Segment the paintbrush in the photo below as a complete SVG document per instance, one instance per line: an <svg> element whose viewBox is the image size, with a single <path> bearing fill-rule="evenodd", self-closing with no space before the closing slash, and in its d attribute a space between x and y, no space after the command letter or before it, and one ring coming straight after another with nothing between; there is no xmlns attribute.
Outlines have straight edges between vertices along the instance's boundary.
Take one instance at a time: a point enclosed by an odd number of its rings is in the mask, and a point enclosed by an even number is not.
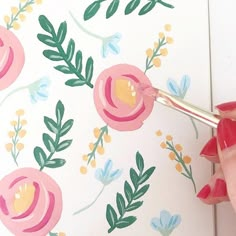
<svg viewBox="0 0 236 236"><path fill-rule="evenodd" d="M184 101L164 91L146 84L141 83L140 85L139 83L139 89L142 94L146 96L150 96L154 98L157 102L181 112L200 121L201 122L206 124L213 128L217 128L220 119L220 115L209 112L191 104Z"/></svg>

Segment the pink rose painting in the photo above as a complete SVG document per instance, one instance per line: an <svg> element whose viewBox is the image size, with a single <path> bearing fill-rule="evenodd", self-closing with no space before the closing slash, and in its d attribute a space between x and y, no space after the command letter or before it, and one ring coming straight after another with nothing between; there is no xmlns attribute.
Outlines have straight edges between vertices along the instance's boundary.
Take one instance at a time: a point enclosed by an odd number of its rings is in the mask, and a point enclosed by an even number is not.
<svg viewBox="0 0 236 236"><path fill-rule="evenodd" d="M38 170L31 168L21 168L4 177L0 182L0 218L3 224L16 236L46 236L56 224L60 218L62 210L62 194L60 189L56 182L48 175Z"/></svg>
<svg viewBox="0 0 236 236"><path fill-rule="evenodd" d="M19 40L18 39L12 32L1 26L0 27L0 90L1 90L7 87L15 81L20 73L23 67L25 61L25 57L23 48Z"/></svg>
<svg viewBox="0 0 236 236"><path fill-rule="evenodd" d="M151 84L147 76L138 68L132 65L124 64L120 64L111 67L105 70L99 75L95 85L94 92L94 99L97 111L102 118L110 127L120 131L128 131L135 130L141 127L144 121L150 114L153 108L154 102L153 98L142 94L139 88L140 83L144 84L151 85Z"/></svg>

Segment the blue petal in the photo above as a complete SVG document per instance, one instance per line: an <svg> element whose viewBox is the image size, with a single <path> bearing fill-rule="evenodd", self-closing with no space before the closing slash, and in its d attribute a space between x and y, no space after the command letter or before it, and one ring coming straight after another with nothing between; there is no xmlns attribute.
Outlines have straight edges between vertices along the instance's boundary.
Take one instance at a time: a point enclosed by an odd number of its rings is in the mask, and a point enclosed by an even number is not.
<svg viewBox="0 0 236 236"><path fill-rule="evenodd" d="M180 85L180 87L181 93L185 95L187 91L190 86L190 82L191 80L189 76L188 75L184 75L181 80Z"/></svg>
<svg viewBox="0 0 236 236"><path fill-rule="evenodd" d="M171 221L171 226L172 228L176 228L181 222L181 217L178 215L173 215L171 218L170 223Z"/></svg>
<svg viewBox="0 0 236 236"><path fill-rule="evenodd" d="M163 210L162 212L161 210L160 217L161 223L162 223L164 227L165 225L165 229L167 227L171 218L171 216L169 212L165 210Z"/></svg>
<svg viewBox="0 0 236 236"><path fill-rule="evenodd" d="M103 44L101 49L101 53L103 58L106 58L108 54L108 49L105 44Z"/></svg>
<svg viewBox="0 0 236 236"><path fill-rule="evenodd" d="M116 43L109 42L108 44L108 48L111 53L115 55L119 54L120 50L118 46L119 45L114 44Z"/></svg>
<svg viewBox="0 0 236 236"><path fill-rule="evenodd" d="M152 218L151 222L151 226L154 230L158 231L160 231L158 230L162 228L160 224L160 219L156 217L154 218Z"/></svg>
<svg viewBox="0 0 236 236"><path fill-rule="evenodd" d="M118 179L121 175L122 173L122 171L118 169L114 171L110 174L110 177L114 180Z"/></svg>
<svg viewBox="0 0 236 236"><path fill-rule="evenodd" d="M104 168L104 172L102 173L104 173L104 177L107 176L109 176L113 165L112 160L108 160L105 164Z"/></svg>
<svg viewBox="0 0 236 236"><path fill-rule="evenodd" d="M116 33L112 36L112 40L113 39L117 42L119 42L120 41L122 37L121 33Z"/></svg>
<svg viewBox="0 0 236 236"><path fill-rule="evenodd" d="M171 94L173 94L175 96L180 96L181 94L180 95L180 90L178 85L175 80L171 79L168 79L167 82L167 87Z"/></svg>
<svg viewBox="0 0 236 236"><path fill-rule="evenodd" d="M96 170L95 173L95 178L98 180L103 182L103 178L102 177L103 173L101 172L103 172L101 168L100 168Z"/></svg>

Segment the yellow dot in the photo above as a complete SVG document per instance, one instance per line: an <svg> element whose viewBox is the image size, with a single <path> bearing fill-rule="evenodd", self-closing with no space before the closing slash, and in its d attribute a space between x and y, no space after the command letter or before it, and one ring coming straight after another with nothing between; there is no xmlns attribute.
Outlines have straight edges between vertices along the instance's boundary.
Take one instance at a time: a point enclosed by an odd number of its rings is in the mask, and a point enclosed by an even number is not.
<svg viewBox="0 0 236 236"><path fill-rule="evenodd" d="M98 138L101 132L99 128L94 128L93 132L96 139L97 138Z"/></svg>
<svg viewBox="0 0 236 236"><path fill-rule="evenodd" d="M161 66L161 62L160 58L157 57L153 59L153 65L156 67L160 67Z"/></svg>
<svg viewBox="0 0 236 236"><path fill-rule="evenodd" d="M9 123L13 126L16 126L17 125L17 121L14 120Z"/></svg>
<svg viewBox="0 0 236 236"><path fill-rule="evenodd" d="M24 144L22 143L17 143L16 146L17 150L20 151L24 148Z"/></svg>
<svg viewBox="0 0 236 236"><path fill-rule="evenodd" d="M80 169L80 173L82 174L86 174L88 170L87 171L87 167L83 166L81 166Z"/></svg>
<svg viewBox="0 0 236 236"><path fill-rule="evenodd" d="M153 55L153 50L150 48L146 50L146 54L148 58L151 58Z"/></svg>
<svg viewBox="0 0 236 236"><path fill-rule="evenodd" d="M176 143L175 148L178 152L180 152L184 149L183 148L180 144L177 144Z"/></svg>
<svg viewBox="0 0 236 236"><path fill-rule="evenodd" d="M180 163L177 163L175 167L178 172L182 172L182 165L181 167Z"/></svg>
<svg viewBox="0 0 236 236"><path fill-rule="evenodd" d="M101 155L103 155L105 151L104 147L100 146L97 147L97 152Z"/></svg>
<svg viewBox="0 0 236 236"><path fill-rule="evenodd" d="M157 131L156 132L157 137L158 136L162 136L162 132L163 131L159 130Z"/></svg>
<svg viewBox="0 0 236 236"><path fill-rule="evenodd" d="M11 7L11 11L13 15L16 15L18 13L19 9L16 7Z"/></svg>
<svg viewBox="0 0 236 236"><path fill-rule="evenodd" d="M9 152L11 152L12 148L13 148L13 144L11 143L9 143L5 145L6 150Z"/></svg>
<svg viewBox="0 0 236 236"><path fill-rule="evenodd" d="M166 149L167 146L165 142L162 142L160 145L161 148Z"/></svg>
<svg viewBox="0 0 236 236"><path fill-rule="evenodd" d="M20 121L20 123L22 126L27 124L27 120L24 119Z"/></svg>
<svg viewBox="0 0 236 236"><path fill-rule="evenodd" d="M154 42L154 47L155 49L158 48L159 44L158 42Z"/></svg>
<svg viewBox="0 0 236 236"><path fill-rule="evenodd" d="M166 41L168 44L172 44L174 42L173 38L169 37L168 38L167 36Z"/></svg>
<svg viewBox="0 0 236 236"><path fill-rule="evenodd" d="M187 164L191 163L191 159L192 161L191 157L190 157L186 155L186 156L183 157L183 160L185 164Z"/></svg>
<svg viewBox="0 0 236 236"><path fill-rule="evenodd" d="M15 136L15 132L13 131L9 131L8 133L8 137L11 138Z"/></svg>
<svg viewBox="0 0 236 236"><path fill-rule="evenodd" d="M19 17L20 20L23 21L25 20L26 16L24 14L20 14Z"/></svg>
<svg viewBox="0 0 236 236"><path fill-rule="evenodd" d="M29 6L26 6L25 10L30 13L31 11L32 13L33 9L31 5L27 5Z"/></svg>
<svg viewBox="0 0 236 236"><path fill-rule="evenodd" d="M18 30L20 28L20 24L18 22L14 21L12 25L13 29Z"/></svg>
<svg viewBox="0 0 236 236"><path fill-rule="evenodd" d="M4 15L4 21L5 23L9 23L10 22L10 18L7 14L5 17Z"/></svg>
<svg viewBox="0 0 236 236"><path fill-rule="evenodd" d="M22 109L20 109L16 111L16 115L19 116L25 115L24 114L24 110Z"/></svg>
<svg viewBox="0 0 236 236"><path fill-rule="evenodd" d="M20 138L23 138L26 134L26 130L23 129L18 132L20 133L18 133Z"/></svg>
<svg viewBox="0 0 236 236"><path fill-rule="evenodd" d="M111 141L111 136L108 134L104 134L104 138L103 136L105 142L110 143Z"/></svg>
<svg viewBox="0 0 236 236"><path fill-rule="evenodd" d="M42 4L42 0L36 0L36 2L35 0L36 4Z"/></svg>
<svg viewBox="0 0 236 236"><path fill-rule="evenodd" d="M162 48L164 49L160 49L160 54L163 56L167 56L168 54L168 52L167 48Z"/></svg>
<svg viewBox="0 0 236 236"><path fill-rule="evenodd" d="M174 138L170 135L167 135L166 138L167 141L172 141L173 139Z"/></svg>
<svg viewBox="0 0 236 236"><path fill-rule="evenodd" d="M89 160L88 159L88 154L87 156L86 154L82 156L82 159L85 161Z"/></svg>
<svg viewBox="0 0 236 236"><path fill-rule="evenodd" d="M165 37L165 34L162 32L159 33L159 38L162 39Z"/></svg>
<svg viewBox="0 0 236 236"><path fill-rule="evenodd" d="M94 149L94 145L95 147L94 143L90 143L89 146L89 148L92 152Z"/></svg>
<svg viewBox="0 0 236 236"><path fill-rule="evenodd" d="M59 236L65 236L67 235L63 232L59 232L58 235Z"/></svg>
<svg viewBox="0 0 236 236"><path fill-rule="evenodd" d="M174 152L170 152L169 155L170 160L175 160L175 156L176 156Z"/></svg>
<svg viewBox="0 0 236 236"><path fill-rule="evenodd" d="M172 28L170 24L166 24L164 27L167 32L171 31L171 27Z"/></svg>
<svg viewBox="0 0 236 236"><path fill-rule="evenodd" d="M94 158L90 163L91 167L95 168L96 166L96 160Z"/></svg>
<svg viewBox="0 0 236 236"><path fill-rule="evenodd" d="M26 2L26 0L20 0L21 4L22 3Z"/></svg>

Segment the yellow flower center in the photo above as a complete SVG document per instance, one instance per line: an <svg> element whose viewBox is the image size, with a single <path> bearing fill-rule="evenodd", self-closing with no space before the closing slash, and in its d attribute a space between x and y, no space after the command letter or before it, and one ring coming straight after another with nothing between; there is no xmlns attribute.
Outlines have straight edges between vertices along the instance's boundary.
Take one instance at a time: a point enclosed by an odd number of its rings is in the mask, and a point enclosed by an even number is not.
<svg viewBox="0 0 236 236"><path fill-rule="evenodd" d="M24 212L29 208L33 201L35 192L35 186L34 188L33 184L29 184L25 183L25 184L20 186L17 192L15 193L13 205L14 211L19 214Z"/></svg>
<svg viewBox="0 0 236 236"><path fill-rule="evenodd" d="M121 77L115 81L115 96L122 102L126 104L131 107L135 106L136 102L136 92L134 87L131 82L126 79L125 79Z"/></svg>

